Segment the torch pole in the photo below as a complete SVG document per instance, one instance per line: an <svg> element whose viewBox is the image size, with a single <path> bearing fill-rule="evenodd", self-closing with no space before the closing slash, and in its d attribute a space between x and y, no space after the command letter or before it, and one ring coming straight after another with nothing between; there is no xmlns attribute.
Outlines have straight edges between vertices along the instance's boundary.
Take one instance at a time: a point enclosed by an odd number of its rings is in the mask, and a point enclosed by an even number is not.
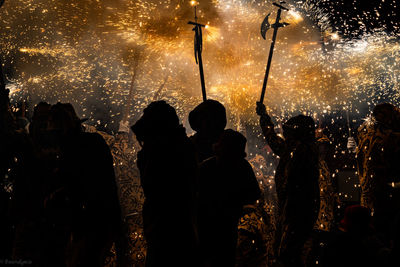
<svg viewBox="0 0 400 267"><path fill-rule="evenodd" d="M202 91L203 102L207 100L206 92L205 81L203 68L202 55L202 50L198 51L198 59L200 76ZM201 34L201 27L197 26L197 27L200 32L200 36Z"/></svg>
<svg viewBox="0 0 400 267"><path fill-rule="evenodd" d="M265 94L271 65L272 61L273 54L278 30L279 27L274 27L273 35L270 48L268 60L266 68L264 80L262 90L261 92L260 103L263 103L264 101ZM277 14L276 22L274 23L279 23L281 13L281 9L278 9Z"/></svg>
<svg viewBox="0 0 400 267"><path fill-rule="evenodd" d="M281 27L287 26L289 24L287 23L280 23L282 9L287 10L289 10L288 9L279 4L274 3L272 4L278 7L277 14L275 22L272 26L274 29L270 48L268 60L266 68L264 80L259 103L263 103L264 101L265 94L271 65L272 61L272 58L274 50L274 46L275 46L278 29ZM283 3L285 2L280 2Z"/></svg>

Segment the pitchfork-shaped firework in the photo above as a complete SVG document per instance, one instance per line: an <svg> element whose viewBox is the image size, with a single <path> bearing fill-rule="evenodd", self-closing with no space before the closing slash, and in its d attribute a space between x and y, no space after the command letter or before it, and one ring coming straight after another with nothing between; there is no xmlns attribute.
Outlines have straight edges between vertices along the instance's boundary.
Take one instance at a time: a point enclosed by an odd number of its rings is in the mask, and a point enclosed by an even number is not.
<svg viewBox="0 0 400 267"><path fill-rule="evenodd" d="M265 74L262 90L260 99L259 103L263 103L267 84L270 69L272 60L273 53L277 35L277 32L280 27L284 27L290 24L285 22L281 23L280 21L281 17L281 11L284 10L288 10L287 8L281 5L279 5L284 3L286 3L281 1L280 3L280 4L275 3L272 4L276 6L279 8L277 12L277 16L274 24L270 25L269 20L268 22L269 16L270 14L267 15L263 21L261 27L261 34L264 40L266 39L266 33L269 28L274 28L269 54L268 61Z"/></svg>
<svg viewBox="0 0 400 267"><path fill-rule="evenodd" d="M196 63L197 64L199 65L199 69L201 82L203 101L207 101L205 82L203 69L202 54L202 27L206 26L197 22L196 6L198 4L196 1L192 1L192 5L194 6L195 22L189 21L188 24L194 25L194 28L192 29L195 33L194 40L194 51Z"/></svg>

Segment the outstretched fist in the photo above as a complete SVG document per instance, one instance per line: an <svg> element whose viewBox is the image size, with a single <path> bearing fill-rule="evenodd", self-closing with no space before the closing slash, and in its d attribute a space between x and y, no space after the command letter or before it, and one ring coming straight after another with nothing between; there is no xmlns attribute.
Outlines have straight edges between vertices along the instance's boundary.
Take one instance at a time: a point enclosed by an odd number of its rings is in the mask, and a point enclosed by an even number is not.
<svg viewBox="0 0 400 267"><path fill-rule="evenodd" d="M257 106L256 111L258 116L259 114L260 118L260 126L263 128L272 128L273 130L274 125L269 115L267 114L265 105L263 103L259 102L257 102Z"/></svg>

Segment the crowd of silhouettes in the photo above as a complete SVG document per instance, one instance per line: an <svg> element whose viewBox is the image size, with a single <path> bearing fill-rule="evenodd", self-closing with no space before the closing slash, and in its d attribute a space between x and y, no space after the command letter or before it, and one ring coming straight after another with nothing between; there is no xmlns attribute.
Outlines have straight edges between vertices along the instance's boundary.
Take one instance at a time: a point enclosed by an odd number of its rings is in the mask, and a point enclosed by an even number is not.
<svg viewBox="0 0 400 267"><path fill-rule="evenodd" d="M19 126L18 122L10 111L7 99L2 103L1 138L2 157L1 168L2 181L1 200L2 225L1 252L2 263L16 259L28 260L24 263L36 266L102 266L113 244L118 254L122 254L124 246L120 208L113 166L113 159L108 146L99 134L84 132L80 120L77 116L72 105L59 103L52 105L42 102L35 106L32 119L29 125L29 134L24 125Z"/></svg>
<svg viewBox="0 0 400 267"><path fill-rule="evenodd" d="M126 235L120 205L112 155L107 144L100 134L86 132L72 105L68 103L38 103L34 108L31 120L26 119L24 104L16 114L11 111L7 90L1 93L0 143L1 147L0 230L0 261L25 260L25 264L37 266L104 266L111 251L115 251L115 266L129 266ZM398 266L400 209L399 187L400 133L400 110L387 102L376 106L370 119L360 127L358 134L357 164L361 190L361 203L346 207L343 219L335 223L334 208L339 205L332 179L333 173L329 166L329 156L332 145L324 130L316 128L313 118L301 115L290 118L282 125L283 137L278 132L263 103L257 103L256 112L260 119L260 126L266 145L280 158L274 176L277 198L275 233L270 243L274 246L273 266L295 267L302 266ZM196 132L189 137L175 109L165 101L156 101L149 104L131 128L141 148L137 155L137 165L145 198L142 212L144 236L147 244L145 266L199 266L212 267L237 266L236 253L238 238L238 225L245 206L257 202L263 195L252 167L246 158L246 137L238 131L227 129L226 108L218 101L206 100L192 110L188 116L190 127ZM309 245L320 223L329 234L322 245ZM316 261L315 254L307 252L307 247L314 249L319 246L320 250Z"/></svg>

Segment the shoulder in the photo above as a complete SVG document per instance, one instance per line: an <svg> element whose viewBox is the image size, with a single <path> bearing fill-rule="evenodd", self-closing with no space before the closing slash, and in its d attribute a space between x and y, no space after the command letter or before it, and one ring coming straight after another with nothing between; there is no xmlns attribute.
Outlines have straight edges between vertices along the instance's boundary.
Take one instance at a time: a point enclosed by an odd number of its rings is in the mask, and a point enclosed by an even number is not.
<svg viewBox="0 0 400 267"><path fill-rule="evenodd" d="M189 136L188 138L189 138L191 142L196 142L198 138L198 133L196 133L194 134Z"/></svg>
<svg viewBox="0 0 400 267"><path fill-rule="evenodd" d="M106 142L102 135L95 133L94 133L85 132L81 133L81 138L86 141L93 143L104 144L106 144Z"/></svg>
<svg viewBox="0 0 400 267"><path fill-rule="evenodd" d="M104 140L102 136L99 134L95 132L83 132L79 134L81 135L80 136L84 139L89 139L93 140L97 139L98 140L102 139Z"/></svg>
<svg viewBox="0 0 400 267"><path fill-rule="evenodd" d="M108 145L105 140L100 134L96 133L88 133L84 132L80 134L81 146L86 147L92 151L98 151L96 152L102 151L106 151L111 153Z"/></svg>
<svg viewBox="0 0 400 267"><path fill-rule="evenodd" d="M253 174L254 170L253 172L253 167L246 159L242 159L238 164L241 168L247 172L252 172Z"/></svg>
<svg viewBox="0 0 400 267"><path fill-rule="evenodd" d="M187 150L192 151L194 152L195 150L195 145L193 141L192 136L190 137L185 136L183 137L184 141L184 145Z"/></svg>
<svg viewBox="0 0 400 267"><path fill-rule="evenodd" d="M211 168L212 167L216 166L217 161L215 156L210 158L209 158L205 160L200 164L200 168L203 169Z"/></svg>

